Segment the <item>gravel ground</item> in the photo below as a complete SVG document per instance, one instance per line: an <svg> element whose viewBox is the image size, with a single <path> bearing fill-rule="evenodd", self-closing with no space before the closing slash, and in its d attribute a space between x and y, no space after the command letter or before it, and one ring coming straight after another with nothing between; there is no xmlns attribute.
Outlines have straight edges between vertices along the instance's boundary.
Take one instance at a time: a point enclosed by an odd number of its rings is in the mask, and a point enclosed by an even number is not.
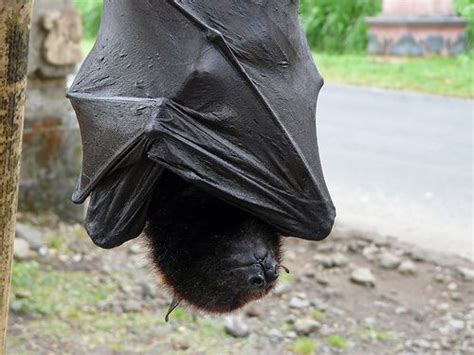
<svg viewBox="0 0 474 355"><path fill-rule="evenodd" d="M468 261L415 249L411 246L399 244L389 239L358 234L347 230L336 230L327 241L316 243L287 238L285 245L285 265L291 270L291 274L282 276L276 289L269 297L229 316L209 316L185 307L176 310L168 324L163 320L171 299L166 289L161 287L146 259L146 251L138 240L110 252L93 247L80 226L63 225L50 216L43 217L21 216L17 235L7 354L155 354L178 353L203 354L474 354L474 266Z"/></svg>

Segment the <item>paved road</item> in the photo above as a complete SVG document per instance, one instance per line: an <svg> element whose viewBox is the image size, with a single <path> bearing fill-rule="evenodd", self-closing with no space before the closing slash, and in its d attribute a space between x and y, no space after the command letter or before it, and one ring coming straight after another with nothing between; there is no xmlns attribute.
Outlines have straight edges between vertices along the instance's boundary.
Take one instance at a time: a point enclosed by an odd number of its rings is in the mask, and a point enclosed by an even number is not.
<svg viewBox="0 0 474 355"><path fill-rule="evenodd" d="M366 89L342 86L326 85L321 94L318 111L319 144L326 178L338 211L338 223L351 227L390 236L441 252L453 253L473 259L473 157L473 101L452 99L397 92Z"/></svg>

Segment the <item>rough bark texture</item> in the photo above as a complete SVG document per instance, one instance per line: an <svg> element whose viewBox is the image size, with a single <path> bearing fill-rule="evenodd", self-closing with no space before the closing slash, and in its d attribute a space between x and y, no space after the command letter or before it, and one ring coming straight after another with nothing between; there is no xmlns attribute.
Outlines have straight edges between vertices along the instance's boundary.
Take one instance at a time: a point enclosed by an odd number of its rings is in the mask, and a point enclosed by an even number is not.
<svg viewBox="0 0 474 355"><path fill-rule="evenodd" d="M19 168L21 149L26 82L28 46L32 0L1 0L0 5L0 355L5 350L6 328L9 305L9 293L11 273L13 239L15 232L15 221L17 205Z"/></svg>

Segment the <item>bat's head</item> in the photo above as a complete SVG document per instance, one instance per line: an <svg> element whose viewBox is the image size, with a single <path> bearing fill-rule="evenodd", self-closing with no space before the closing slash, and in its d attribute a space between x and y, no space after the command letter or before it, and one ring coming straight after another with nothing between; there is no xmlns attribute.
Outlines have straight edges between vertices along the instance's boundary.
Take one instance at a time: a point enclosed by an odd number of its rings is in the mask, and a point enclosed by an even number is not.
<svg viewBox="0 0 474 355"><path fill-rule="evenodd" d="M200 309L210 312L229 312L241 307L251 301L261 298L273 288L279 275L281 256L281 238L274 228L247 213L229 205L168 172L162 179L151 208L152 212L146 231L152 252L152 260L166 284L172 291L177 301L183 300Z"/></svg>

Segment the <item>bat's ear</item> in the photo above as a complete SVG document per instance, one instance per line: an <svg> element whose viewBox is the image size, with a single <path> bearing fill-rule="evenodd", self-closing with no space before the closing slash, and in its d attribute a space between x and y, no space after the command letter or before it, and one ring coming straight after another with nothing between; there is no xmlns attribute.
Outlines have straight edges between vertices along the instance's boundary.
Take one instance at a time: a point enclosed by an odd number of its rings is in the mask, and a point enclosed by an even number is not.
<svg viewBox="0 0 474 355"><path fill-rule="evenodd" d="M108 249L116 247L139 236L145 227L149 205L163 168L148 160L143 160L134 166L130 166L117 171L102 180L93 190L88 208L86 219L86 229L93 242L100 247Z"/></svg>

